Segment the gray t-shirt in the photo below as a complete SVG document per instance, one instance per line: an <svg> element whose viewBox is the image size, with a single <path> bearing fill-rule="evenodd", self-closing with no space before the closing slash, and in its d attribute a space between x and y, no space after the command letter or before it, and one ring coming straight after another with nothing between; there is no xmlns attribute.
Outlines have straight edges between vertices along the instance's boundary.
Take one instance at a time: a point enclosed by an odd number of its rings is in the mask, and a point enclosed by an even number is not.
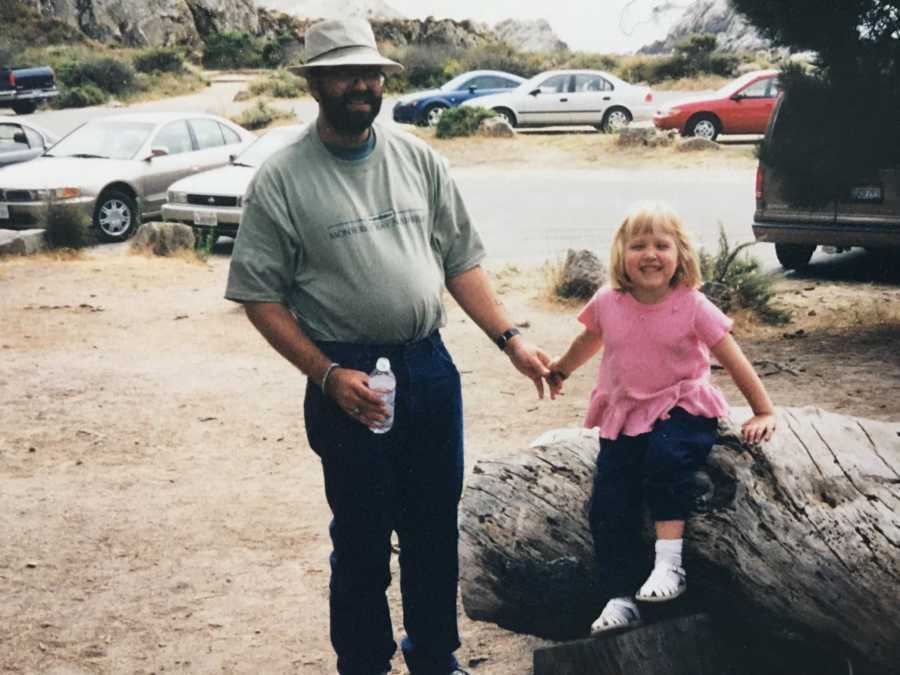
<svg viewBox="0 0 900 675"><path fill-rule="evenodd" d="M338 159L324 147L313 122L296 142L275 154L262 165L248 189L229 274L226 297L236 301L280 302L289 307L306 334L313 340L393 345L423 338L445 322L442 299L443 282L481 263L485 252L444 160L418 138L377 124L375 149L367 158L355 161Z"/></svg>

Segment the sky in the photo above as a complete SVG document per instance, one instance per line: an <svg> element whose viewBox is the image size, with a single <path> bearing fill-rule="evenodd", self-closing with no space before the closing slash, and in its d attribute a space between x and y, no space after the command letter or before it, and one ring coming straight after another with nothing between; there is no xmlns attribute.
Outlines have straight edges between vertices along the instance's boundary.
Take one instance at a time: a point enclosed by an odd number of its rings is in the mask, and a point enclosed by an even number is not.
<svg viewBox="0 0 900 675"><path fill-rule="evenodd" d="M574 50L614 53L632 52L644 45L665 36L669 28L682 14L685 7L691 4L689 0L404 0L386 0L388 5L409 18L424 18L430 15L440 18L472 19L493 25L507 18L522 19L547 19L556 34Z"/></svg>

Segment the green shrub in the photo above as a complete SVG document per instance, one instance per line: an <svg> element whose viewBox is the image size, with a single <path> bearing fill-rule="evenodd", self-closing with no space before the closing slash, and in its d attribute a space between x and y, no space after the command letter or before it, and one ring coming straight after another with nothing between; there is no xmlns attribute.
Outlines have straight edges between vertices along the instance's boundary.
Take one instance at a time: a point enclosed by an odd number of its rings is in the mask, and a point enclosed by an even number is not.
<svg viewBox="0 0 900 675"><path fill-rule="evenodd" d="M67 248L83 248L94 242L90 229L90 219L79 206L51 201L44 215L45 234L44 234L47 245L50 249Z"/></svg>
<svg viewBox="0 0 900 675"><path fill-rule="evenodd" d="M93 85L106 92L113 94L123 94L133 89L135 78L135 71L129 62L110 56L101 56L78 60L65 61L56 72L60 83L67 87L78 87L88 85Z"/></svg>
<svg viewBox="0 0 900 675"><path fill-rule="evenodd" d="M460 60L463 67L463 71L481 69L501 70L527 78L559 65L548 55L521 52L504 42L481 45L465 51Z"/></svg>
<svg viewBox="0 0 900 675"><path fill-rule="evenodd" d="M266 101L260 99L255 105L248 108L241 113L237 118L233 118L233 121L245 128L251 130L258 130L266 127L274 121L278 119L285 119L295 117L295 112L271 107Z"/></svg>
<svg viewBox="0 0 900 675"><path fill-rule="evenodd" d="M140 52L134 59L134 67L138 72L147 73L158 73L163 72L176 73L180 73L184 71L184 63L181 53L177 49L170 47L153 47Z"/></svg>
<svg viewBox="0 0 900 675"><path fill-rule="evenodd" d="M441 138L448 138L462 136L469 136L475 133L483 120L496 116L493 111L478 107L457 107L446 110L441 116L436 129L436 137Z"/></svg>
<svg viewBox="0 0 900 675"><path fill-rule="evenodd" d="M203 65L210 68L257 68L264 65L263 50L264 45L262 41L255 38L246 32L233 31L222 33L213 33L208 36L204 48L202 60Z"/></svg>
<svg viewBox="0 0 900 675"><path fill-rule="evenodd" d="M108 95L100 89L95 84L86 84L81 86L77 86L70 88L63 88L59 96L53 100L53 106L60 109L67 108L78 108L102 105L108 100Z"/></svg>
<svg viewBox="0 0 900 675"><path fill-rule="evenodd" d="M701 248L699 256L702 275L705 283L701 289L724 313L737 309L747 309L753 312L764 322L776 324L788 322L790 315L786 311L772 306L774 277L763 272L759 260L746 254L744 249L756 242L749 242L731 248L724 230L720 228L718 251L712 255Z"/></svg>
<svg viewBox="0 0 900 675"><path fill-rule="evenodd" d="M249 87L250 93L255 96L268 95L278 98L296 98L308 91L305 79L283 69L279 69L264 79L259 79L252 82Z"/></svg>

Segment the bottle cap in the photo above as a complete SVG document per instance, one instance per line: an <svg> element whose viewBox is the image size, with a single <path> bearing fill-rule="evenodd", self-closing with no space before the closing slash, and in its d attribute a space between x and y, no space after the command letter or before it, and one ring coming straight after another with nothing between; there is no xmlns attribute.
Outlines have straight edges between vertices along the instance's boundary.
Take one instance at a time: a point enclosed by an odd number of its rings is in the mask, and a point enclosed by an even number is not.
<svg viewBox="0 0 900 675"><path fill-rule="evenodd" d="M390 371L390 362L388 358L384 357L380 357L376 362L376 369L382 372L386 372Z"/></svg>

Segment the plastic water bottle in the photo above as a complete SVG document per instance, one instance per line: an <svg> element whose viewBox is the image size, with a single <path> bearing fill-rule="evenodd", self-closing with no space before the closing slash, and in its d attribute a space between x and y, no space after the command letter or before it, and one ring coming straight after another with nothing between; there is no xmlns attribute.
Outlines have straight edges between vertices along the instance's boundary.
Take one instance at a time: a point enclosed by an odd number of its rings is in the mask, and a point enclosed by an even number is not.
<svg viewBox="0 0 900 675"><path fill-rule="evenodd" d="M387 418L379 425L370 427L373 433L380 434L388 432L392 427L394 419L394 408L396 388L396 379L391 369L389 358L382 357L377 360L375 368L369 375L369 387L378 394L387 407Z"/></svg>

